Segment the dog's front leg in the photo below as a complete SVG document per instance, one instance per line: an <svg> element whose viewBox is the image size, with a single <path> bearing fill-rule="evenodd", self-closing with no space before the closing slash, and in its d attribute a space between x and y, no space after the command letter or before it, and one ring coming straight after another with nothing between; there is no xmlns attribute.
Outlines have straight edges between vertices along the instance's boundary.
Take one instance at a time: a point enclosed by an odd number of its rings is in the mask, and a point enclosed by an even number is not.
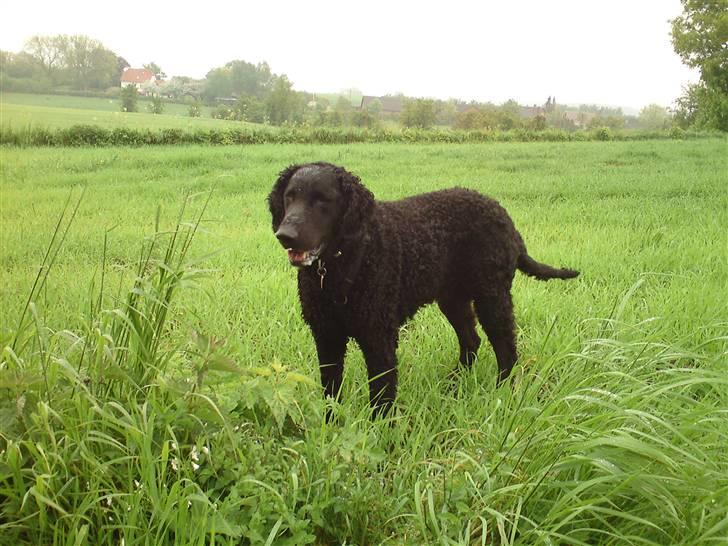
<svg viewBox="0 0 728 546"><path fill-rule="evenodd" d="M344 360L348 338L345 333L332 325L330 328L319 330L320 329L313 330L317 351L322 385L325 397L333 398L338 401L340 400L343 374L343 370Z"/></svg>
<svg viewBox="0 0 728 546"><path fill-rule="evenodd" d="M373 412L373 417L386 416L391 408L396 396L397 388L396 352L397 340L397 331L379 336L371 335L364 339L358 340L365 358L369 380L370 402Z"/></svg>

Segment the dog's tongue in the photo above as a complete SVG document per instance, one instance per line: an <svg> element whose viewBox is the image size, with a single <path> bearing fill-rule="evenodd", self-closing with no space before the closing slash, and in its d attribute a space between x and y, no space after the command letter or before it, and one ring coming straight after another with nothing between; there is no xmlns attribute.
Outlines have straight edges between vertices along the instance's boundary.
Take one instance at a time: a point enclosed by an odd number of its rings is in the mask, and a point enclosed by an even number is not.
<svg viewBox="0 0 728 546"><path fill-rule="evenodd" d="M299 251L291 249L287 249L289 261L293 264L299 264L305 261L306 257L307 257L308 253L307 251Z"/></svg>
<svg viewBox="0 0 728 546"><path fill-rule="evenodd" d="M294 261L302 261L305 255L305 251L299 251L291 249L287 249L289 260Z"/></svg>

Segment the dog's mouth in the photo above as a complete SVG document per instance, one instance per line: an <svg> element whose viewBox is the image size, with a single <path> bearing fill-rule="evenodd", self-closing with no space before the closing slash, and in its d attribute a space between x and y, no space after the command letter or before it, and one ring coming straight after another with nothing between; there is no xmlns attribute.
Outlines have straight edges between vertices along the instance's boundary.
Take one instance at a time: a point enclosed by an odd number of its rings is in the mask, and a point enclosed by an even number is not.
<svg viewBox="0 0 728 546"><path fill-rule="evenodd" d="M288 257L290 264L297 267L304 267L312 265L319 257L323 249L324 245L323 244L312 250L295 250L291 248L287 248Z"/></svg>

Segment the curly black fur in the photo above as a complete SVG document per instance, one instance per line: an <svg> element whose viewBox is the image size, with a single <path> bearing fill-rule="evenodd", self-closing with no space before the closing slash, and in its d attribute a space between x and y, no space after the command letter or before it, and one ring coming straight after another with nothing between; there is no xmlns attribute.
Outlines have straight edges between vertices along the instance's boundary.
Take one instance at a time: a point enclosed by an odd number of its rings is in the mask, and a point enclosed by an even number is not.
<svg viewBox="0 0 728 546"><path fill-rule="evenodd" d="M292 177L303 168L301 179L331 180L327 184L336 185L341 198L332 214L336 214L336 228L317 263L298 271L298 287L304 318L311 328L316 345L325 395L339 397L347 340L353 337L362 349L368 370L371 404L377 414L388 410L395 398L397 385L396 355L399 327L425 304L436 302L455 330L460 346L459 363L468 368L475 359L480 343L476 328L476 315L494 349L499 368L499 382L508 377L517 358L513 311L510 289L516 269L540 279L577 277L578 272L570 269L556 269L532 259L506 211L496 201L471 190L456 188L424 194L392 202L377 201L356 176L339 167L326 163L294 165L282 171L268 198L274 232L287 221L283 195ZM296 219L304 225L307 219Z"/></svg>

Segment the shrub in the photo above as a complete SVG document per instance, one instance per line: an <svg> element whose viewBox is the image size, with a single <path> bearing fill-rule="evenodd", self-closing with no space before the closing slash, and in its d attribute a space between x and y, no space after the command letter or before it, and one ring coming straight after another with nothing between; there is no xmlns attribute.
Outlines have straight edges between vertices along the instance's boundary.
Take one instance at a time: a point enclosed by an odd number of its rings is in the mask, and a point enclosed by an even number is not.
<svg viewBox="0 0 728 546"><path fill-rule="evenodd" d="M431 129L413 128L391 129L379 126L370 128L313 126L291 126L275 127L262 125L206 129L165 129L157 130L120 127L109 129L92 125L78 125L63 129L51 129L29 126L18 129L5 125L0 130L0 143L15 146L124 146L194 144L224 145L233 144L318 144L383 143L447 143L510 142L552 142L598 140L598 141L697 138L715 137L718 133L687 131L675 127L669 131L613 131L606 127L584 131L571 132L553 128L542 131L519 128L507 131L486 129L471 130Z"/></svg>
<svg viewBox="0 0 728 546"><path fill-rule="evenodd" d="M164 101L160 95L153 95L151 101L148 105L148 110L153 114L162 114L164 110Z"/></svg>
<svg viewBox="0 0 728 546"><path fill-rule="evenodd" d="M121 110L124 112L136 112L138 107L137 105L138 99L138 91L134 85L130 85L122 88L120 93L121 103Z"/></svg>
<svg viewBox="0 0 728 546"><path fill-rule="evenodd" d="M102 127L93 125L75 125L63 130L58 131L56 141L63 146L105 146L113 143L110 138L110 131Z"/></svg>
<svg viewBox="0 0 728 546"><path fill-rule="evenodd" d="M201 116L201 112L202 106L200 101L199 100L195 100L192 104L189 105L188 110L188 115L191 117L199 117Z"/></svg>
<svg viewBox="0 0 728 546"><path fill-rule="evenodd" d="M601 127L595 130L594 135L595 140L604 141L608 141L614 139L610 128L606 127Z"/></svg>
<svg viewBox="0 0 728 546"><path fill-rule="evenodd" d="M674 139L681 140L686 138L686 131L680 127L678 126L673 126L670 130L669 132L670 138Z"/></svg>
<svg viewBox="0 0 728 546"><path fill-rule="evenodd" d="M220 105L212 109L211 116L216 119L231 120L238 120L236 111L232 108L228 106L224 105Z"/></svg>

